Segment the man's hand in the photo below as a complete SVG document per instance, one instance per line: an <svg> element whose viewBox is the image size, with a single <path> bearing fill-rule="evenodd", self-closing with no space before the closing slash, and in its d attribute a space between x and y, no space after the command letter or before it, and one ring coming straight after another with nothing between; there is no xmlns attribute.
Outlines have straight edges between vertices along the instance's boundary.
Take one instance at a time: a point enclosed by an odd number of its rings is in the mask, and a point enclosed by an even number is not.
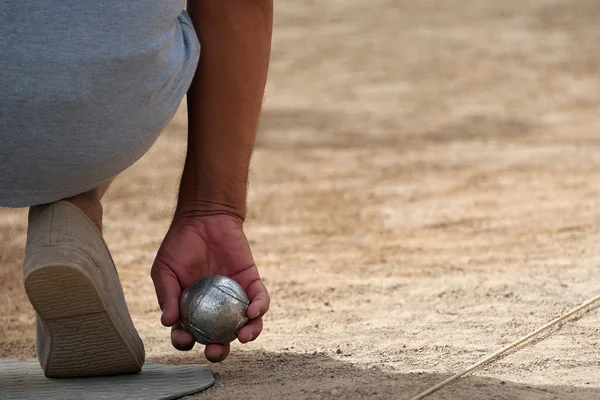
<svg viewBox="0 0 600 400"><path fill-rule="evenodd" d="M261 280L246 237L244 233L242 220L232 215L223 213L215 215L176 217L162 243L152 268L151 274L160 306L163 311L161 321L163 325L172 327L171 340L174 347L180 350L190 350L195 342L191 335L182 329L179 323L179 298L184 289L201 276L212 274L224 275L233 279L243 287L249 297L250 303L247 314L250 319L249 323L238 333L238 340L242 343L246 343L257 338L262 329L262 316L268 311L270 299L266 288ZM205 357L212 362L220 362L229 355L229 345L224 346L212 344L205 347Z"/></svg>

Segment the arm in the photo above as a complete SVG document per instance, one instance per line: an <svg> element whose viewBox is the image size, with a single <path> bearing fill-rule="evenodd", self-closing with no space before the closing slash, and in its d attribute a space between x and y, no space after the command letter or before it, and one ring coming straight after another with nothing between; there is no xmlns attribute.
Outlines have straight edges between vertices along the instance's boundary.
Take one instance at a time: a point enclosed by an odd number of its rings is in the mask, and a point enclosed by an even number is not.
<svg viewBox="0 0 600 400"><path fill-rule="evenodd" d="M262 317L269 310L270 296L260 277L243 230L243 223L246 216L246 191L249 165L264 92L270 53L273 7L272 0L189 0L189 10L202 47L199 65L188 95L188 147L175 215L156 256L151 272L162 313L161 320L163 325L172 327L171 342L178 350L190 350L194 345L193 337L183 330L179 322L179 299L183 290L201 276L209 274L225 275L235 280L245 289L250 301L247 313L250 320L236 336L243 344L256 339L263 329ZM226 358L230 349L229 345L210 344L204 348L207 360L218 362Z"/></svg>
<svg viewBox="0 0 600 400"><path fill-rule="evenodd" d="M177 213L186 215L198 213L226 212L244 220L246 215L246 192L249 165L265 88L271 45L273 6L273 0L190 0L188 6L188 11L192 19L202 47L198 69L188 94L188 110L189 126L187 155L179 193Z"/></svg>

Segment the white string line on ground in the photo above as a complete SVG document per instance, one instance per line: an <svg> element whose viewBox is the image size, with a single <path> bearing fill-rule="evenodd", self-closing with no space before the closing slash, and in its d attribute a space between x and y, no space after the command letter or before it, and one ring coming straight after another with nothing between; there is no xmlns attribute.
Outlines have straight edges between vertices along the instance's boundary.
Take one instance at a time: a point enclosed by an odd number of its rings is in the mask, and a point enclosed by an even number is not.
<svg viewBox="0 0 600 400"><path fill-rule="evenodd" d="M500 357L501 355L514 348L526 341L538 335L544 331L552 327L576 313L592 305L600 300L600 295L599 295L585 302L527 335L515 341L464 370L454 375L442 382L426 390L411 398L410 400L421 400L445 386L478 368Z"/></svg>

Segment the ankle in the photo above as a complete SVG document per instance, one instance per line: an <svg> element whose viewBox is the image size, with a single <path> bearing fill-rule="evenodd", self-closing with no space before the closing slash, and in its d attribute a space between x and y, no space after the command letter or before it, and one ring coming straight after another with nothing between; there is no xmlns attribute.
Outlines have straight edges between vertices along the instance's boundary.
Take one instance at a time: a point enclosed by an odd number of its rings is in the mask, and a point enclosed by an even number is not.
<svg viewBox="0 0 600 400"><path fill-rule="evenodd" d="M81 195L65 199L76 207L85 214L98 229L102 234L103 207L99 200L90 197L88 196Z"/></svg>

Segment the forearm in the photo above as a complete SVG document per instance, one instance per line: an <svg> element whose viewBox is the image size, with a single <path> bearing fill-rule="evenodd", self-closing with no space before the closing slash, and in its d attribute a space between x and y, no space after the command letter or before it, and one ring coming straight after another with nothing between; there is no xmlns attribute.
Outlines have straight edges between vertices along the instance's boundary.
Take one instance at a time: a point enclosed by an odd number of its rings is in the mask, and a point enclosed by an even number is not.
<svg viewBox="0 0 600 400"><path fill-rule="evenodd" d="M188 11L196 29L201 46L201 55L197 71L187 97L189 126L187 154L180 189L177 209L179 213L228 212L244 219L246 214L246 195L249 166L265 88L271 47L273 0L188 0Z"/></svg>

